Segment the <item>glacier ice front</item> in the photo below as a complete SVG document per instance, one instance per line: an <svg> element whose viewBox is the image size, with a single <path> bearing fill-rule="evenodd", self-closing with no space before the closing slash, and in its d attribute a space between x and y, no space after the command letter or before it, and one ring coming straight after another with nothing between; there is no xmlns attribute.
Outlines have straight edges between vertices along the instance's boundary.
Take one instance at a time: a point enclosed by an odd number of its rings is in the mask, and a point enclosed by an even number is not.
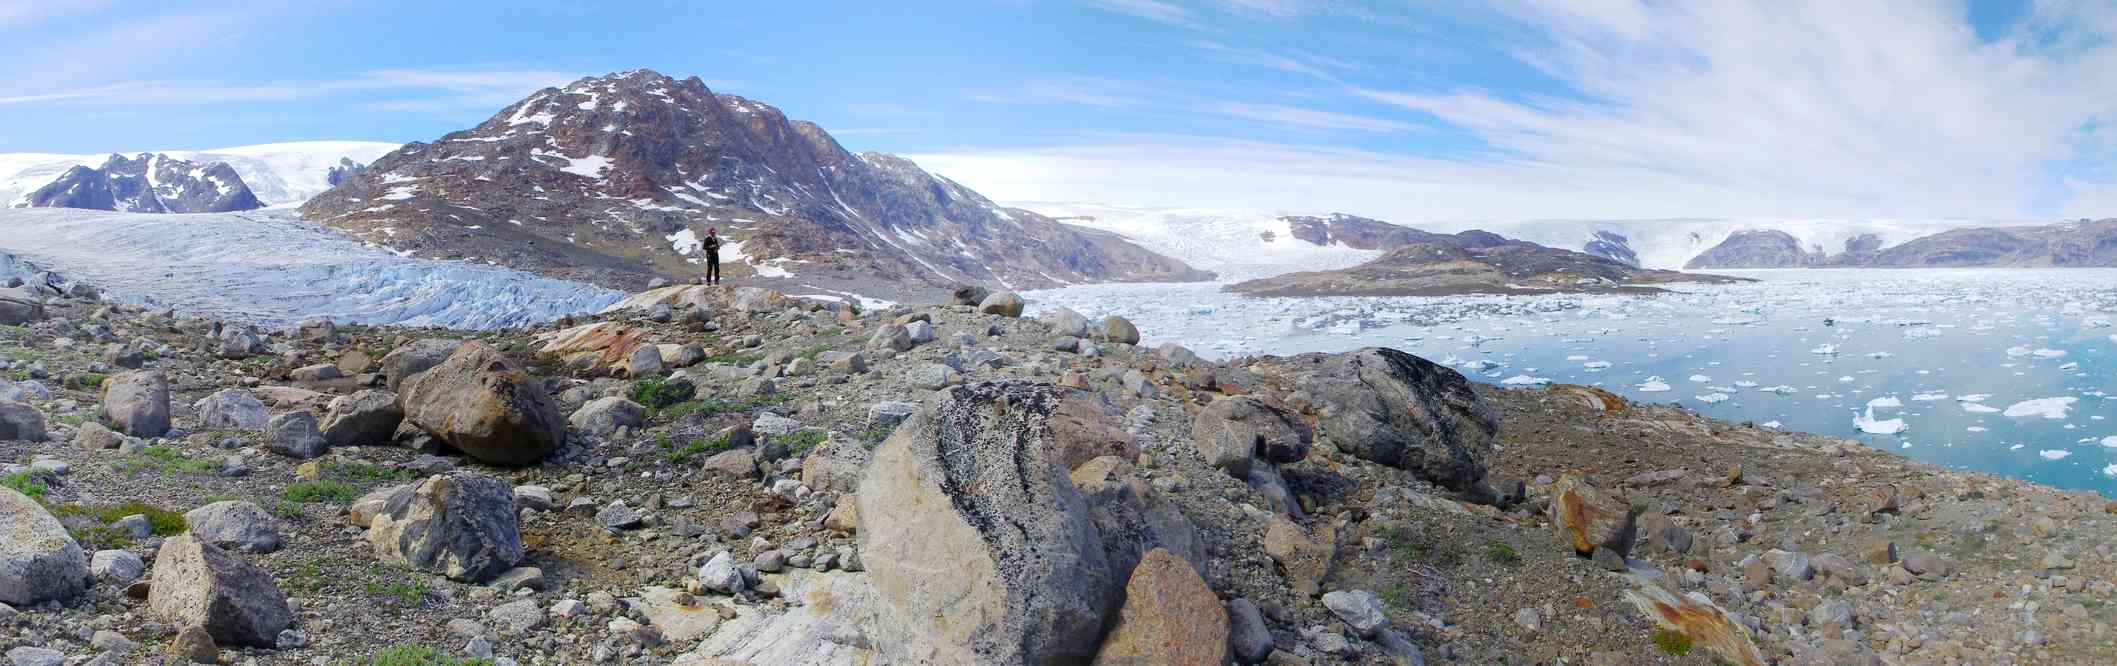
<svg viewBox="0 0 2117 666"><path fill-rule="evenodd" d="M284 326L311 316L327 316L344 323L426 325L466 328L493 328L525 325L598 310L620 299L623 294L589 284L546 278L497 266L408 258L282 214L258 212L226 214L152 215L69 209L0 209L0 252L19 256L0 268L19 273L39 268L98 286L113 300L271 326Z"/></svg>

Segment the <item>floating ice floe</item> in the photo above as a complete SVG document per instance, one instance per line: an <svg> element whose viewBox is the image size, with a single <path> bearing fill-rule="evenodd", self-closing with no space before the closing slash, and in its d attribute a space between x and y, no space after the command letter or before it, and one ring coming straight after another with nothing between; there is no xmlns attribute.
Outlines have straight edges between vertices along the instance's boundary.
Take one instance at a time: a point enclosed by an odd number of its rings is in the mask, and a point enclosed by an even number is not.
<svg viewBox="0 0 2117 666"><path fill-rule="evenodd" d="M1824 344L1811 349L1809 353L1820 355L1835 355L1839 354L1838 348L1833 344Z"/></svg>
<svg viewBox="0 0 2117 666"><path fill-rule="evenodd" d="M1462 363L1460 366L1473 372L1483 372L1503 367L1501 363L1487 359L1478 359Z"/></svg>
<svg viewBox="0 0 2117 666"><path fill-rule="evenodd" d="M2105 476L2117 478L2117 462L2104 467L2102 472Z"/></svg>
<svg viewBox="0 0 2117 666"><path fill-rule="evenodd" d="M1581 364L1584 369L1590 371L1598 371L1605 370L1613 366L1611 363L1606 361L1591 361Z"/></svg>
<svg viewBox="0 0 2117 666"><path fill-rule="evenodd" d="M2004 410L2003 417L2020 418L2036 416L2054 420L2065 418L2071 407L2078 399L2074 397L2054 397L2028 400L2015 403Z"/></svg>
<svg viewBox="0 0 2117 666"><path fill-rule="evenodd" d="M2004 350L2005 355L2009 357L2019 357L2028 356L2034 352L2029 348L2024 346L2014 346Z"/></svg>
<svg viewBox="0 0 2117 666"><path fill-rule="evenodd" d="M1969 426L1964 429L1968 432L1971 432L1975 433L1988 431L1988 429L1982 426Z"/></svg>
<svg viewBox="0 0 2117 666"><path fill-rule="evenodd" d="M1776 429L1782 427L1781 422L1775 420L1765 422L1760 425L1767 428Z"/></svg>
<svg viewBox="0 0 2117 666"><path fill-rule="evenodd" d="M1970 413L1997 413L2001 411L2000 409L1988 406L1980 403L1968 402L1959 403L1964 411Z"/></svg>
<svg viewBox="0 0 2117 666"><path fill-rule="evenodd" d="M1982 402L1990 398L1991 394L1964 394L1956 397L1957 402L1973 403Z"/></svg>
<svg viewBox="0 0 2117 666"><path fill-rule="evenodd" d="M1870 400L1867 404L1868 407L1873 408L1877 407L1886 408L1902 408L1902 402L1894 396L1887 396Z"/></svg>
<svg viewBox="0 0 2117 666"><path fill-rule="evenodd" d="M2039 348L2030 353L2039 358L2049 359L2062 357L2066 356L2068 352L2060 349L2044 348Z"/></svg>
<svg viewBox="0 0 2117 666"><path fill-rule="evenodd" d="M1854 426L1861 431L1869 434L1892 435L1901 433L1908 429L1906 422L1900 418L1881 420L1875 419L1872 413L1874 408L1870 407L1863 412L1856 412L1853 421Z"/></svg>
<svg viewBox="0 0 2117 666"><path fill-rule="evenodd" d="M2101 446L2111 448L2117 448L2117 436L2109 436L2102 438L2099 442Z"/></svg>
<svg viewBox="0 0 2117 666"><path fill-rule="evenodd" d="M1711 404L1725 402L1731 398L1726 393L1714 392L1703 395L1694 396L1695 399L1702 403Z"/></svg>
<svg viewBox="0 0 2117 666"><path fill-rule="evenodd" d="M1762 392L1782 395L1790 395L1797 392L1798 388L1788 385L1778 385L1757 389Z"/></svg>
<svg viewBox="0 0 2117 666"><path fill-rule="evenodd" d="M1650 376L1646 381L1636 387L1638 391L1647 393L1656 392L1666 392L1673 389L1661 376Z"/></svg>
<svg viewBox="0 0 2117 666"><path fill-rule="evenodd" d="M2061 365L2058 369L2062 371L2075 371L2080 368L2080 364L2077 362L2068 362Z"/></svg>
<svg viewBox="0 0 2117 666"><path fill-rule="evenodd" d="M2065 450L2041 450L2038 455L2047 460L2058 461L2071 455L2071 451Z"/></svg>
<svg viewBox="0 0 2117 666"><path fill-rule="evenodd" d="M1538 377L1534 377L1524 374L1509 377L1500 382L1501 386L1514 387L1540 387L1545 386L1551 383L1550 378Z"/></svg>
<svg viewBox="0 0 2117 666"><path fill-rule="evenodd" d="M1712 381L1710 377L1702 374L1695 374L1688 377L1689 381L1696 383L1704 383Z"/></svg>
<svg viewBox="0 0 2117 666"><path fill-rule="evenodd" d="M1758 383L1750 380L1739 380L1733 383L1734 386L1740 388L1754 388L1758 386Z"/></svg>

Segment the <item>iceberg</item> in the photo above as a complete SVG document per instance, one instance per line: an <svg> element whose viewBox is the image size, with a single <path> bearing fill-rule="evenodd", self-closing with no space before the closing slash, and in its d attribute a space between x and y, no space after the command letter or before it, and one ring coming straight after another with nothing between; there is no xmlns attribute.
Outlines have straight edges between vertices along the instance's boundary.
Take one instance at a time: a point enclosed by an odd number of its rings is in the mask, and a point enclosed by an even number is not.
<svg viewBox="0 0 2117 666"><path fill-rule="evenodd" d="M1505 379L1499 383L1503 386L1509 387L1526 388L1541 387L1551 384L1550 378L1536 377L1523 374L1510 377Z"/></svg>
<svg viewBox="0 0 2117 666"><path fill-rule="evenodd" d="M2071 451L2063 450L2041 450L2038 455L2044 459L2054 461L2063 459L2071 455Z"/></svg>
<svg viewBox="0 0 2117 666"><path fill-rule="evenodd" d="M1824 344L1813 348L1809 351L1812 354L1832 356L1839 354L1838 348L1833 344Z"/></svg>
<svg viewBox="0 0 2117 666"><path fill-rule="evenodd" d="M1693 397L1701 403L1712 404L1724 402L1731 398L1726 393L1715 392Z"/></svg>
<svg viewBox="0 0 2117 666"><path fill-rule="evenodd" d="M1641 392L1666 392L1672 390L1672 387L1662 378L1658 376L1651 376L1643 383L1638 386L1637 390Z"/></svg>
<svg viewBox="0 0 2117 666"><path fill-rule="evenodd" d="M1870 400L1866 405L1871 408L1902 408L1902 402L1894 396L1887 396Z"/></svg>
<svg viewBox="0 0 2117 666"><path fill-rule="evenodd" d="M1860 431L1868 434L1891 435L1899 434L1907 430L1907 423L1901 418L1882 420L1878 420L1873 417L1873 408L1869 407L1863 412L1854 412L1853 425Z"/></svg>
<svg viewBox="0 0 2117 666"><path fill-rule="evenodd" d="M2003 416L2014 418L2022 418L2035 416L2055 420L2065 418L2071 407L2078 399L2074 397L2053 397L2021 401L2009 406L2005 409Z"/></svg>

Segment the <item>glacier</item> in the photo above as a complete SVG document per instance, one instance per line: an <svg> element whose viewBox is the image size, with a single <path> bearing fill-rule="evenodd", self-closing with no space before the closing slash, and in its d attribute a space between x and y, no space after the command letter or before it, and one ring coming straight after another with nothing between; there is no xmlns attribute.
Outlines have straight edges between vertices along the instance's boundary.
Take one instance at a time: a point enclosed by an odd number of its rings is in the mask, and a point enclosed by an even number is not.
<svg viewBox="0 0 2117 666"><path fill-rule="evenodd" d="M496 266L403 257L282 212L262 211L220 214L138 214L72 209L0 209L0 279L46 271L95 285L112 300L281 328L317 315L343 323L430 326L481 329L528 325L576 314L593 313L623 297L622 293L587 284L548 278Z"/></svg>

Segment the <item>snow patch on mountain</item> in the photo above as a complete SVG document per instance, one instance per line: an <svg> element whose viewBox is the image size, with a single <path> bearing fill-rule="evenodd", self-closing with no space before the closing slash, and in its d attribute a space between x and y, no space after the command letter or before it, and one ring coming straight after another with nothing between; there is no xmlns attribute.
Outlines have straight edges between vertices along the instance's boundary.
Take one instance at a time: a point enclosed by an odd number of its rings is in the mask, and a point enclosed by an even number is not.
<svg viewBox="0 0 2117 666"><path fill-rule="evenodd" d="M495 266L407 258L282 213L257 211L222 214L133 214L77 209L0 209L0 258L11 252L20 258L0 259L0 272L24 273L40 268L98 286L113 300L273 326L285 326L311 316L327 316L344 323L491 328L533 324L573 314L593 313L620 299L624 294L587 284L547 278Z"/></svg>

